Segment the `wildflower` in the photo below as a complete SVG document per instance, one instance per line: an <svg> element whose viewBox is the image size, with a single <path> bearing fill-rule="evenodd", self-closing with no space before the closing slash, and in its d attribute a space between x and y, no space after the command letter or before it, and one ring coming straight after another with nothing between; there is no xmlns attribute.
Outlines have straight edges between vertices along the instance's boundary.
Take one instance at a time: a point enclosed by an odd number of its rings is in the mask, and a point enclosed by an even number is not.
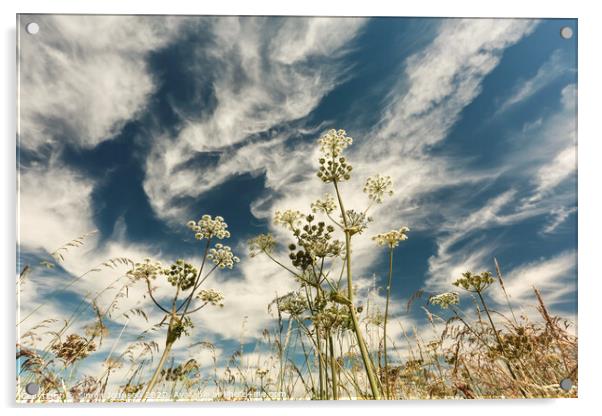
<svg viewBox="0 0 602 416"><path fill-rule="evenodd" d="M431 296L429 300L430 304L439 305L443 309L448 309L450 305L455 305L459 303L459 297L458 293L454 292L447 292L437 295Z"/></svg>
<svg viewBox="0 0 602 416"><path fill-rule="evenodd" d="M327 241L323 239L313 242L310 248L311 253L316 257L320 258L329 257L336 257L340 256L343 252L344 244L337 240L331 241Z"/></svg>
<svg viewBox="0 0 602 416"><path fill-rule="evenodd" d="M467 272L463 273L461 278L452 283L455 286L460 287L468 291L473 292L481 292L494 282L495 280L490 272L485 271L478 274L472 274L471 272Z"/></svg>
<svg viewBox="0 0 602 416"><path fill-rule="evenodd" d="M292 292L274 300L270 306L275 303L281 312L290 314L292 316L299 316L308 309L308 304L306 298L298 292Z"/></svg>
<svg viewBox="0 0 602 416"><path fill-rule="evenodd" d="M320 166L317 175L324 183L345 181L350 179L352 167L347 161L345 157L334 157L331 159L320 158L319 160Z"/></svg>
<svg viewBox="0 0 602 416"><path fill-rule="evenodd" d="M75 361L83 359L96 350L96 344L92 341L84 338L76 334L69 334L65 342L59 342L54 344L51 348L55 355L62 360L66 366L73 364Z"/></svg>
<svg viewBox="0 0 602 416"><path fill-rule="evenodd" d="M384 246L388 246L391 248L397 247L400 241L408 240L406 233L410 231L408 227L402 226L398 230L394 230L384 233L378 234L371 238L379 245Z"/></svg>
<svg viewBox="0 0 602 416"><path fill-rule="evenodd" d="M134 395L141 391L145 385L146 384L142 383L140 384L128 384L124 386L121 386L123 390L123 392L127 395Z"/></svg>
<svg viewBox="0 0 602 416"><path fill-rule="evenodd" d="M274 218L274 224L281 225L292 230L301 224L301 219L303 215L300 211L294 210L288 210L282 211L276 211Z"/></svg>
<svg viewBox="0 0 602 416"><path fill-rule="evenodd" d="M198 270L192 265L183 261L182 259L178 259L170 268L165 270L164 272L167 277L168 282L172 284L172 286L179 286L183 291L190 289L194 284L197 277Z"/></svg>
<svg viewBox="0 0 602 416"><path fill-rule="evenodd" d="M263 378L268 374L269 370L267 369L259 369L259 367L256 371L256 374L261 378Z"/></svg>
<svg viewBox="0 0 602 416"><path fill-rule="evenodd" d="M271 234L261 234L249 240L248 243L251 258L262 252L269 253L272 252L276 244L275 240Z"/></svg>
<svg viewBox="0 0 602 416"><path fill-rule="evenodd" d="M222 302L224 298L223 294L212 289L206 289L200 291L197 296L198 299L204 302L212 305L217 306L223 307L224 306Z"/></svg>
<svg viewBox="0 0 602 416"><path fill-rule="evenodd" d="M318 141L320 146L320 150L323 154L327 155L331 155L336 158L345 148L352 144L353 140L352 138L347 136L345 130L339 129L340 130L331 129L320 137Z"/></svg>
<svg viewBox="0 0 602 416"><path fill-rule="evenodd" d="M240 260L238 257L234 256L229 246L224 246L219 243L215 245L215 248L210 249L209 252L208 257L214 262L216 266L222 269L227 268L232 269L234 264L239 262Z"/></svg>
<svg viewBox="0 0 602 416"><path fill-rule="evenodd" d="M195 238L199 240L206 239L210 239L214 237L221 239L230 237L230 232L227 230L228 226L224 221L223 217L217 215L214 219L209 215L203 215L198 222L192 220L188 221L187 225L195 234Z"/></svg>
<svg viewBox="0 0 602 416"><path fill-rule="evenodd" d="M314 314L313 319L315 325L321 328L332 330L339 329L345 330L347 329L351 329L352 323L348 308L342 307L330 306Z"/></svg>
<svg viewBox="0 0 602 416"><path fill-rule="evenodd" d="M347 230L350 231L351 235L360 233L367 228L369 222L371 222L374 220L372 218L365 215L365 213L357 212L353 210L346 210L347 226Z"/></svg>
<svg viewBox="0 0 602 416"><path fill-rule="evenodd" d="M336 208L337 206L333 196L329 194L325 194L323 200L318 199L310 205L313 213L322 212L328 214L332 213Z"/></svg>
<svg viewBox="0 0 602 416"><path fill-rule="evenodd" d="M390 176L382 176L378 174L368 178L365 185L363 189L364 193L368 194L369 199L377 203L382 203L385 196L389 196L393 195L392 185L392 181Z"/></svg>
<svg viewBox="0 0 602 416"><path fill-rule="evenodd" d="M150 258L146 258L142 263L136 263L133 269L127 272L127 276L133 280L137 280L146 279L144 280L154 279L160 274L162 274L163 270L160 262L152 262Z"/></svg>

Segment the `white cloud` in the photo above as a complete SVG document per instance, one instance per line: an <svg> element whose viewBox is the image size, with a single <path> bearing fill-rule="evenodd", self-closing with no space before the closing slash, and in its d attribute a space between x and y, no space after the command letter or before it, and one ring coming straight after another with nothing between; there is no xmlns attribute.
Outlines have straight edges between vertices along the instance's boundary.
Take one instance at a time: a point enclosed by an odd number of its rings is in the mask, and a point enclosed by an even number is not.
<svg viewBox="0 0 602 416"><path fill-rule="evenodd" d="M526 137L533 142L526 144L533 149L530 163L535 167L528 170L532 172L532 183L535 188L532 195L522 203L527 205L536 203L547 197L568 179L574 176L577 170L577 151L576 110L575 106L577 90L575 84L570 84L562 89L561 96L562 108L550 116L532 132L528 133ZM574 192L564 193L567 204L576 202L576 196Z"/></svg>
<svg viewBox="0 0 602 416"><path fill-rule="evenodd" d="M448 131L458 119L461 112L481 91L481 82L499 63L503 50L532 32L538 22L532 20L496 19L448 19L441 27L435 40L423 50L408 59L399 89L406 91L402 94L394 95L377 135L382 139L375 150L381 153L390 152L393 144L407 152L418 152L445 138Z"/></svg>
<svg viewBox="0 0 602 416"><path fill-rule="evenodd" d="M209 150L235 144L251 134L264 131L282 122L295 120L306 115L318 104L320 99L347 75L345 68L337 65L336 59L346 52L345 44L356 36L364 23L364 19L301 18L285 19L279 24L275 21L268 21L264 18L227 18L216 19L210 29L213 35L214 44L208 49L206 45L192 54L210 55L211 64L220 68L219 76L212 84L218 105L206 121L189 123L179 136L177 140L187 142L192 150ZM198 66L195 70L201 72L205 70L206 63L199 61L192 64ZM318 65L312 65L307 61L311 58L319 58L325 61Z"/></svg>
<svg viewBox="0 0 602 416"><path fill-rule="evenodd" d="M577 207L568 208L563 206L552 210L550 213L552 218L544 228L542 231L545 234L549 234L554 232L569 216L577 211Z"/></svg>
<svg viewBox="0 0 602 416"><path fill-rule="evenodd" d="M577 289L576 276L577 257L576 252L571 250L561 253L549 258L545 258L519 266L504 274L504 283L512 302L517 305L530 304L534 301L533 286L542 292L543 297L547 304L552 305L560 303L567 303L567 296L575 293ZM503 295L499 290L492 293L499 304L505 302Z"/></svg>
<svg viewBox="0 0 602 416"><path fill-rule="evenodd" d="M166 138L154 140L153 149L147 163L144 187L157 214L172 221L182 211L170 206L174 198L182 196L198 196L211 185L215 185L232 175L264 168L262 162L274 167L274 161L282 162L287 152L281 145L271 149L270 143L254 144L230 154L224 154L220 163L227 165L220 168L221 176L214 175L210 178L204 171L179 168L197 152L221 149L240 142L250 135L265 131L282 123L296 120L309 114L324 96L348 75L347 70L336 60L347 51L345 45L357 35L365 21L361 19L294 18L277 21L260 18L227 18L215 19L209 29L213 37L213 46L202 45L191 53L199 59L193 62L194 70L200 73L206 70L207 58L212 67L219 68L219 76L212 85L217 103L209 118L188 121L174 142ZM320 58L320 65L310 63L309 58ZM277 170L284 169L283 163L279 163ZM237 162L228 162L233 157Z"/></svg>
<svg viewBox="0 0 602 416"><path fill-rule="evenodd" d="M90 195L92 190L92 182L67 168L51 162L49 166L33 165L27 168L21 168L18 174L18 243L22 248L34 250L41 249L52 252L70 240L94 230L94 225L91 219Z"/></svg>
<svg viewBox="0 0 602 416"><path fill-rule="evenodd" d="M522 81L517 85L512 92L498 107L496 114L500 114L506 111L513 106L525 101L569 71L569 66L566 55L560 50L555 50L546 62L541 66L533 77Z"/></svg>
<svg viewBox="0 0 602 416"><path fill-rule="evenodd" d="M535 180L537 184L537 190L540 195L554 188L576 171L576 155L577 151L575 145L571 145L559 152L556 156L549 164L541 167L537 173Z"/></svg>
<svg viewBox="0 0 602 416"><path fill-rule="evenodd" d="M154 89L154 81L147 68L145 57L149 51L164 46L173 36L182 19L157 17L123 16L44 15L35 17L40 26L40 32L37 36L28 35L22 27L19 48L19 129L20 145L34 150L47 143L57 143L61 140L72 140L77 146L91 147L115 134L123 123L131 118L144 107L148 96Z"/></svg>

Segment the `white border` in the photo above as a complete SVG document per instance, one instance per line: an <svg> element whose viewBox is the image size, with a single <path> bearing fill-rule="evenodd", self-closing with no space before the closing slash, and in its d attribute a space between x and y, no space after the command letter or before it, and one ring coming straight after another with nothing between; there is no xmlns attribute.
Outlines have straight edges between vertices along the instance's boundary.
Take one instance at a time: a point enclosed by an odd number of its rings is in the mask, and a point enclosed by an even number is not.
<svg viewBox="0 0 602 416"><path fill-rule="evenodd" d="M600 148L600 98L602 94L600 86L600 47L602 16L597 12L593 1L562 1L528 2L524 0L499 0L495 2L461 0L445 1L426 0L399 2L375 0L352 4L348 1L305 0L298 2L252 0L248 1L221 0L213 2L165 0L52 0L22 0L18 1L1 1L2 41L1 89L0 113L4 136L2 142L2 203L0 251L4 273L2 335L3 373L0 377L2 400L4 407L13 407L9 412L43 414L106 414L108 407L64 407L14 408L14 331L15 211L15 128L16 110L15 31L16 13L195 14L341 15L506 17L564 17L579 18L579 298L579 330L580 344L579 400L560 400L449 402L445 401L386 403L267 403L179 405L172 410L170 405L111 407L111 412L135 414L163 415L167 412L209 412L213 415L240 411L250 415L263 415L267 413L304 414L308 412L344 412L348 416L374 410L395 414L454 414L485 413L489 416L529 411L551 415L586 414L596 407L600 383L601 358L599 352L602 340L599 303L602 298L599 239L602 212L600 184L602 162Z"/></svg>

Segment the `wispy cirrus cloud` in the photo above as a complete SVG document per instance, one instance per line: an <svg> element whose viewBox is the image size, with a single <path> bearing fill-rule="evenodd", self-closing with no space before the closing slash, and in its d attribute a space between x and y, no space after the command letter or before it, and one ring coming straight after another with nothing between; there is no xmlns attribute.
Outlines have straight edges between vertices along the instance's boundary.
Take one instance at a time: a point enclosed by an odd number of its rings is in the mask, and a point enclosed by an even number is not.
<svg viewBox="0 0 602 416"><path fill-rule="evenodd" d="M404 70L400 75L400 82L377 131L378 136L384 139L380 141L375 151L382 152L389 151L392 144L404 152L419 152L445 138L449 130L458 119L462 110L477 97L481 90L481 82L499 63L504 50L532 32L538 24L536 20L494 19L482 19L472 20L450 19L442 24L436 38L423 50L408 58Z"/></svg>
<svg viewBox="0 0 602 416"><path fill-rule="evenodd" d="M243 173L257 169L258 161L274 160L276 155L264 155L267 146L250 144L257 156L253 155L250 149L228 149L251 135L267 131L283 123L295 121L309 114L326 94L351 74L339 60L349 49L349 44L359 33L366 20L357 18L341 19L317 18L300 18L278 19L226 17L214 19L208 29L213 41L213 45L202 45L191 53L199 58L192 62L195 71L204 72L208 66L219 69L219 76L212 83L216 105L207 119L185 121L184 126L176 138L155 140L150 156L147 161L144 187L156 212L169 221L183 212L172 204L175 198L186 196L198 197L208 186L202 186L210 180L214 185L230 177L223 167L221 179L209 179L199 170L180 168L200 151L232 151L235 158L248 156L249 167L227 162L232 154L224 154L222 159L225 164L236 169L230 173ZM285 150L277 145L276 152L283 158ZM189 186L193 183L200 183L201 187Z"/></svg>
<svg viewBox="0 0 602 416"><path fill-rule="evenodd" d="M562 188L562 184L574 177L576 172L575 87L572 83L561 90L559 109L534 123L527 122L527 129L513 134L513 140L520 141L520 150L509 153L503 161L504 172L499 175L511 174L514 186L495 197L485 201L476 207L456 210L452 218L464 218L459 221L451 219L447 226L442 227L443 233L438 238L437 253L429 259L429 278L426 283L440 290L462 272L468 270L491 269L491 262L498 249L498 242L482 243L480 235L482 231L494 227L509 226L539 216L551 215L552 219L542 229L542 233L551 233L576 210L576 195L573 187ZM472 253L467 253L467 246L453 247L460 242L468 243L468 248L473 247ZM525 147L533 149L525 153ZM514 173L519 168L519 174Z"/></svg>
<svg viewBox="0 0 602 416"><path fill-rule="evenodd" d="M553 52L547 61L539 68L534 76L517 84L509 96L503 99L499 105L495 115L500 115L518 104L527 100L563 75L572 71L569 60L564 52L560 49Z"/></svg>
<svg viewBox="0 0 602 416"><path fill-rule="evenodd" d="M547 258L543 258L514 268L504 274L504 283L507 291L513 303L517 305L529 304L533 299L533 286L541 291L546 302L550 305L555 305L559 303L569 303L571 299L565 296L576 293L575 274L577 263L577 253L572 249ZM491 293L499 303L504 303L502 292L496 291Z"/></svg>
<svg viewBox="0 0 602 416"><path fill-rule="evenodd" d="M164 46L174 38L185 19L168 17L113 16L45 15L34 17L40 27L40 34L29 36L21 26L18 51L20 56L19 77L19 144L25 148L37 149L44 145L57 145L67 142L83 147L92 147L116 134L124 124L143 109L150 94L154 91L155 83L144 59L150 51Z"/></svg>

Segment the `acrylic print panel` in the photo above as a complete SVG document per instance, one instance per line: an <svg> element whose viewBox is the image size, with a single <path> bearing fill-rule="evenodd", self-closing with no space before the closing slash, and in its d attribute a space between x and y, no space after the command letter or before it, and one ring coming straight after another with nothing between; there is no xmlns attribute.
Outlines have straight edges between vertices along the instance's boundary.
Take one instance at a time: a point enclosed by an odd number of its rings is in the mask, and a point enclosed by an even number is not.
<svg viewBox="0 0 602 416"><path fill-rule="evenodd" d="M23 15L18 16L18 126L17 401L26 403L256 400L553 398L577 396L577 367L576 20L396 18Z"/></svg>

